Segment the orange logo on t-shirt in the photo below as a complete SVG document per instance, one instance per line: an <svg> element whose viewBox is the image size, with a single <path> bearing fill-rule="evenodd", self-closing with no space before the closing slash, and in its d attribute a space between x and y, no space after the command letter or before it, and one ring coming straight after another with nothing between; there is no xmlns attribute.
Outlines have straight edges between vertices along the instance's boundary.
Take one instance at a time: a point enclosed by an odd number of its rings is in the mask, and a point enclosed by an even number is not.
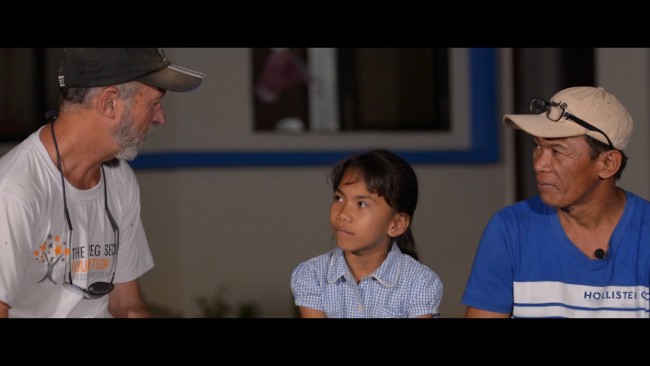
<svg viewBox="0 0 650 366"><path fill-rule="evenodd" d="M43 278L36 283L42 282L46 279L50 280L53 284L58 284L53 278L53 272L55 267L60 260L65 261L65 257L69 254L69 249L67 246L67 242L63 241L60 235L55 235L49 234L43 243L37 245L37 249L34 250L33 254L36 260L46 265L47 269L46 273Z"/></svg>

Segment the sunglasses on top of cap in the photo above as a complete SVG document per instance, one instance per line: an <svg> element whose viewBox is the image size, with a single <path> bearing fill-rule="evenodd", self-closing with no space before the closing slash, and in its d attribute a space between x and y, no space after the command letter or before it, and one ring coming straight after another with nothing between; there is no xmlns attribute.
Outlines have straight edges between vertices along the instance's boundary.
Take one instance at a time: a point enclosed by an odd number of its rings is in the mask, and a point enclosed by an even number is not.
<svg viewBox="0 0 650 366"><path fill-rule="evenodd" d="M546 113L547 118L555 123L564 117L591 131L597 132L603 135L607 141L610 149L616 149L609 138L606 133L589 123L573 115L566 111L567 103L561 104L554 102L550 102L538 97L530 99L529 110L530 112L536 114Z"/></svg>

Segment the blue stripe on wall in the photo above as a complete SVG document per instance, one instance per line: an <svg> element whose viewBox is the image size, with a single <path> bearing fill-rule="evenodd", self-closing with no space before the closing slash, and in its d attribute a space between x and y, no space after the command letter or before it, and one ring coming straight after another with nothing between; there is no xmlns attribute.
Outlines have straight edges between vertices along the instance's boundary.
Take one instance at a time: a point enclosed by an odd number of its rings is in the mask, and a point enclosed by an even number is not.
<svg viewBox="0 0 650 366"><path fill-rule="evenodd" d="M496 50L492 48L470 48L470 76L471 90L470 94L471 112L471 143L469 149L455 150L424 150L412 151L391 149L412 164L446 164L493 163L499 160L498 118L497 113ZM173 152L143 153L129 164L135 169L209 168L216 167L247 167L332 165L341 159L359 151L348 150L334 151L311 151L261 151L239 152L227 151L199 152L183 151Z"/></svg>

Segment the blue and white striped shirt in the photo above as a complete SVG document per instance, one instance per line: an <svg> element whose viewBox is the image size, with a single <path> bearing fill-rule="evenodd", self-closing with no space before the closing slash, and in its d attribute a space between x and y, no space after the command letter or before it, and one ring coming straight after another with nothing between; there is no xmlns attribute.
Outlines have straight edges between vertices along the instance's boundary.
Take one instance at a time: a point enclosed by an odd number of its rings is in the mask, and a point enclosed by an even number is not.
<svg viewBox="0 0 650 366"><path fill-rule="evenodd" d="M491 218L482 236L462 300L463 304L479 309L511 315L515 317L572 317L589 318L593 317L612 318L650 317L650 215L650 202L627 191L624 211L610 238L607 257L603 259L592 259L583 254L566 234L557 214L557 209L544 204L538 195L502 209Z"/></svg>
<svg viewBox="0 0 650 366"><path fill-rule="evenodd" d="M306 307L322 311L332 318L411 318L429 314L439 317L439 307L443 292L443 285L437 274L426 266L400 251L394 243L387 257L379 268L370 275L364 278L357 284L347 265L343 251L339 248L299 264L293 271L291 279L291 287L297 306Z"/></svg>

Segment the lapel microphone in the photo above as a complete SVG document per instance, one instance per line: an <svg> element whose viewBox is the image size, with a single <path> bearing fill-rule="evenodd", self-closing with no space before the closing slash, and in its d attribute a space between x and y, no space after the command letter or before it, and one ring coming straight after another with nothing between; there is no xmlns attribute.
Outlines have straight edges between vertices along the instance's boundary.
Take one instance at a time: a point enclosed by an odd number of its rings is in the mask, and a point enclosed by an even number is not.
<svg viewBox="0 0 650 366"><path fill-rule="evenodd" d="M595 250L594 255L597 259L601 259L601 260L605 258L606 257L608 253L604 250L599 248L600 249Z"/></svg>

